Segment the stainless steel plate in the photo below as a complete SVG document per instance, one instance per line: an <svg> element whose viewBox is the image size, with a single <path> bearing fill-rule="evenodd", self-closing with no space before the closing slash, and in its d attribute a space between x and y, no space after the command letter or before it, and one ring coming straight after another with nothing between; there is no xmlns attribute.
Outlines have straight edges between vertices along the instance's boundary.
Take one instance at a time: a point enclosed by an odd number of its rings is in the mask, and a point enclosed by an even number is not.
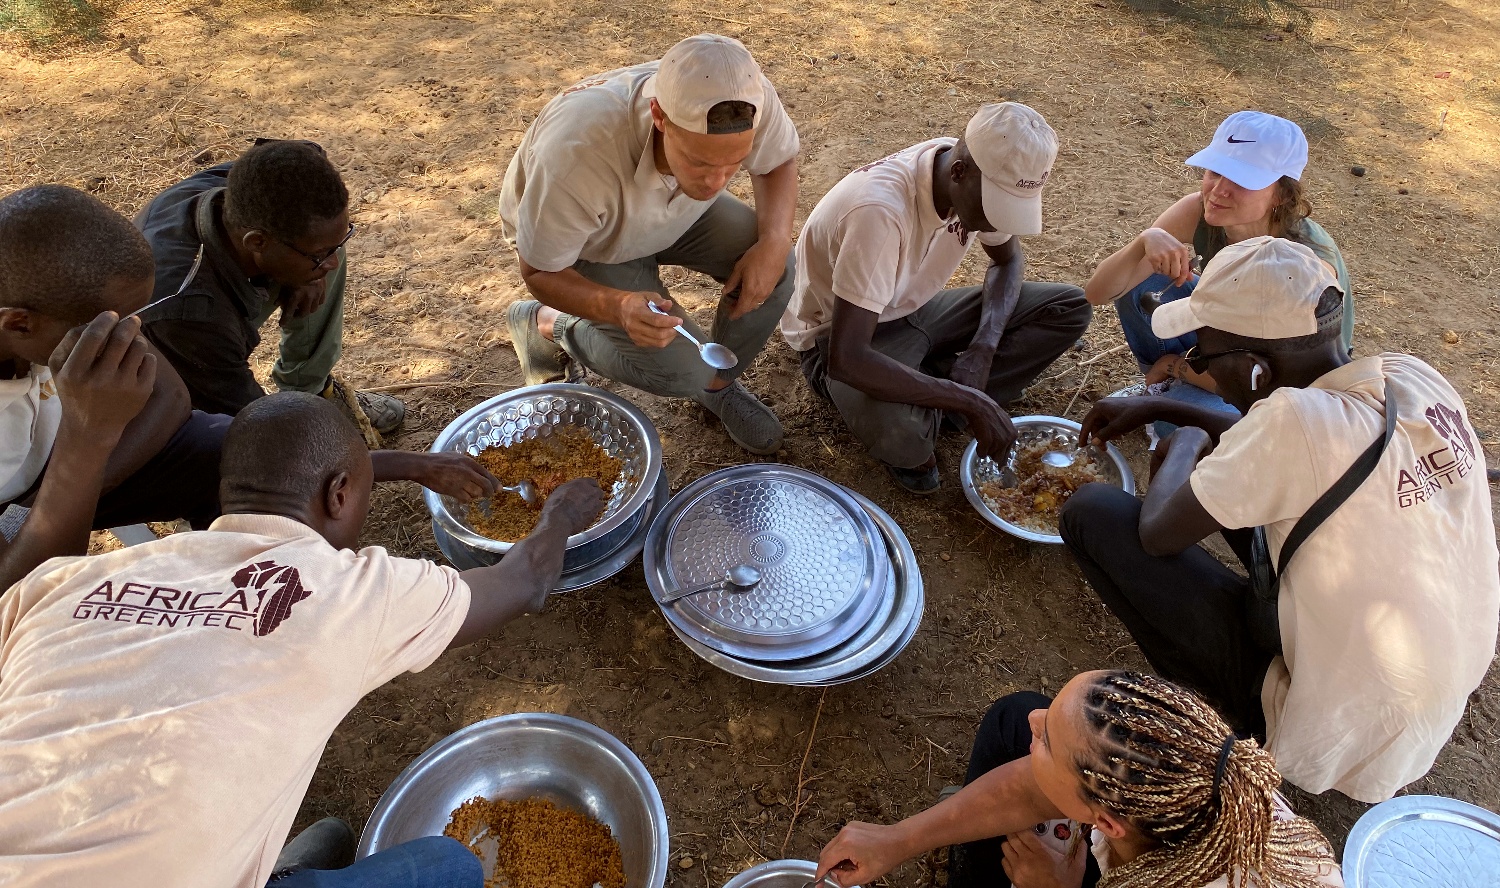
<svg viewBox="0 0 1500 888"><path fill-rule="evenodd" d="M764 662L743 660L702 645L688 637L675 626L671 627L688 648L708 662L732 674L751 680L777 684L813 686L840 684L870 675L894 660L915 635L922 619L925 602L923 580L913 551L907 539L893 518L868 499L853 491L849 492L878 525L885 539L892 562L894 601L888 616L871 620L864 631L849 641L821 654L801 660L782 662Z"/></svg>
<svg viewBox="0 0 1500 888"><path fill-rule="evenodd" d="M971 441L961 458L960 477L964 492L971 505L987 523L1021 539L1039 543L1062 544L1061 535L1042 533L1010 523L990 509L978 487L1000 477L1000 466L991 460L978 458L976 441ZM1082 427L1079 423L1059 417L1036 415L1012 419L1018 433L1017 447L1050 435L1071 435L1075 440ZM1119 486L1131 495L1135 493L1134 475L1126 459L1113 444L1106 444L1105 476L1101 481ZM1013 467L1017 450L1013 447L1006 463Z"/></svg>
<svg viewBox="0 0 1500 888"><path fill-rule="evenodd" d="M661 468L661 443L652 422L638 407L610 392L587 385L563 383L550 383L515 389L482 402L455 419L440 433L429 450L433 452L456 451L476 455L483 449L552 434L558 426L569 425L583 428L604 451L624 461L623 477L608 492L605 510L597 524L568 538L568 549L574 550L621 530L621 538L630 534L621 527L635 517L651 495ZM452 499L424 489L423 499L433 519L451 538L473 549L503 555L513 545L478 534L467 525L467 509Z"/></svg>
<svg viewBox="0 0 1500 888"><path fill-rule="evenodd" d="M725 884L723 888L804 888L816 875L816 864L810 861L794 860L771 860L754 866L738 874ZM825 881L824 885L832 884Z"/></svg>
<svg viewBox="0 0 1500 888"><path fill-rule="evenodd" d="M715 590L681 599L662 609L670 622L699 643L737 657L773 661L798 659L824 652L858 634L879 606L890 568L887 549L871 517L843 487L805 470L775 464L752 464L725 469L705 475L674 496L652 525L645 549L646 579L654 595L720 578L733 564L750 564L761 570L762 580L746 592Z"/></svg>
<svg viewBox="0 0 1500 888"><path fill-rule="evenodd" d="M594 725L570 717L547 713L521 713L489 719L469 726L441 740L408 765L383 794L365 826L357 851L361 858L420 837L441 835L455 808L471 797L519 799L539 796L582 812L609 826L620 846L627 885L637 888L662 888L667 874L669 831L662 799L650 775L637 756L618 739Z"/></svg>
<svg viewBox="0 0 1500 888"><path fill-rule="evenodd" d="M666 474L660 474L651 498L643 509L643 516L633 532L616 550L578 570L564 571L552 592L556 594L593 586L621 572L640 555L652 520L664 507L671 496ZM497 562L479 557L490 553L476 553L450 537L435 520L431 526L439 549L454 567L465 570L486 566Z"/></svg>
<svg viewBox="0 0 1500 888"><path fill-rule="evenodd" d="M1343 877L1348 888L1494 888L1500 884L1500 815L1467 803L1439 796L1415 795L1395 798L1377 805L1362 816L1350 832L1343 854Z"/></svg>

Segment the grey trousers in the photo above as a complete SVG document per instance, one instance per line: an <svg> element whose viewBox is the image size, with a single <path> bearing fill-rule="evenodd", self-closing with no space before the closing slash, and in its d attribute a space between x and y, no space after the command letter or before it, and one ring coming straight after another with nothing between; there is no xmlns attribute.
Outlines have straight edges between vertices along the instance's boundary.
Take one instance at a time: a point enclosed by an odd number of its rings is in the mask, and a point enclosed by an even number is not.
<svg viewBox="0 0 1500 888"><path fill-rule="evenodd" d="M727 346L739 359L739 363L728 371L715 371L703 362L696 348L680 335L664 348L646 348L635 344L621 327L564 314L554 324L555 341L573 358L592 372L660 396L689 398L706 390L716 374L727 381L737 378L763 349L791 298L795 278L793 254L789 252L784 274L765 302L757 309L737 319L728 318L735 297L720 298L711 335L707 335L676 303L670 312L684 319L684 327L701 341L713 340ZM580 261L572 267L594 283L627 291L652 291L669 296L659 274L660 265L675 265L708 275L721 283L727 280L739 258L759 240L755 210L736 198L726 194L720 196L676 243L662 252L624 263L608 264Z"/></svg>
<svg viewBox="0 0 1500 888"><path fill-rule="evenodd" d="M1087 328L1092 311L1080 288L1069 284L1024 282L1016 305L995 354L985 393L1001 407L1016 399L1039 374L1078 339ZM921 467L933 456L942 410L880 400L827 375L829 340L825 335L801 355L803 374L814 391L833 402L851 432L864 444L874 458L897 468ZM980 322L983 298L981 286L944 290L911 315L877 325L872 344L876 351L929 376L947 378L958 355L968 347Z"/></svg>
<svg viewBox="0 0 1500 888"><path fill-rule="evenodd" d="M272 368L271 376L279 391L294 391L321 394L342 352L343 312L347 267L347 258L341 247L339 264L326 278L326 299L319 309L304 317L290 320L281 326L278 358ZM273 288L252 323L259 329L279 308L282 288L278 286Z"/></svg>

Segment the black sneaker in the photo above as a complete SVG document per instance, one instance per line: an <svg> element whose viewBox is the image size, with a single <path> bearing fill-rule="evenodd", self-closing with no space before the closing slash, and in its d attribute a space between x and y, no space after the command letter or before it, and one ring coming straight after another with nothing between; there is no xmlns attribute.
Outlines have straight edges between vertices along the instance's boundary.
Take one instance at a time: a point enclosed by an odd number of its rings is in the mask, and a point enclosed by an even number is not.
<svg viewBox="0 0 1500 888"><path fill-rule="evenodd" d="M329 817L318 821L308 827L282 849L276 861L271 878L273 882L292 873L307 870L333 870L345 868L353 863L356 850L356 837L351 827L339 818Z"/></svg>
<svg viewBox="0 0 1500 888"><path fill-rule="evenodd" d="M886 468L895 481L905 490L910 493L924 496L936 493L941 487L940 475L935 459L932 465L907 469L886 464Z"/></svg>

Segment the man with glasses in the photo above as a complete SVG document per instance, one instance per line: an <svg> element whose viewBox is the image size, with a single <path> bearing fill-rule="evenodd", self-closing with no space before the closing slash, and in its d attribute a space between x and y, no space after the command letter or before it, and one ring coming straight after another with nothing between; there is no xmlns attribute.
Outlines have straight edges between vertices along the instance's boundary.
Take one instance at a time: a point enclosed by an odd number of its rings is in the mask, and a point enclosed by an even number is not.
<svg viewBox="0 0 1500 888"><path fill-rule="evenodd" d="M1093 589L1127 627L1156 672L1201 691L1238 727L1266 738L1285 778L1312 794L1332 788L1360 801L1379 802L1428 772L1494 655L1500 582L1484 454L1458 394L1432 367L1409 355L1388 353L1352 360L1340 337L1344 298L1335 274L1306 245L1264 235L1229 245L1211 260L1191 296L1158 307L1151 318L1154 332L1165 340L1196 331L1198 345L1184 357L1195 373L1205 373L1243 417L1158 397L1112 398L1098 402L1082 424L1084 437L1109 440L1160 419L1180 427L1158 447L1145 501L1106 485L1085 485L1063 508L1060 533ZM1252 582L1197 545L1217 531L1256 575L1279 572L1279 585Z"/></svg>
<svg viewBox="0 0 1500 888"><path fill-rule="evenodd" d="M348 214L348 190L321 148L307 141L262 141L235 161L205 169L161 193L135 220L151 244L157 263L155 298L164 300L141 314L147 336L183 376L196 408L231 415L265 394L250 369L249 357L259 343L259 329L272 314L280 312L280 350L271 375L278 390L309 392L333 400L362 431L372 448L403 422L405 405L388 395L350 390L331 373L341 354L346 264L344 246L357 231ZM201 247L202 266L193 271Z"/></svg>

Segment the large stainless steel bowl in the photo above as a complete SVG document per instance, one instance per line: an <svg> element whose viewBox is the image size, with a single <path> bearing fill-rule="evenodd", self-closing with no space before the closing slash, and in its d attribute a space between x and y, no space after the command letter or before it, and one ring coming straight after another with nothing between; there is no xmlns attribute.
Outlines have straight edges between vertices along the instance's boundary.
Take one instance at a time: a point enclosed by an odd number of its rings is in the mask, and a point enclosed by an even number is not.
<svg viewBox="0 0 1500 888"><path fill-rule="evenodd" d="M662 888L667 877L669 829L661 797L649 773L636 755L618 739L594 725L566 716L544 713L520 713L490 719L471 725L443 739L412 762L383 794L364 829L357 853L361 858L417 838L442 834L454 809L471 797L515 799L542 797L586 814L607 825L620 845L626 882L632 888Z"/></svg>
<svg viewBox="0 0 1500 888"><path fill-rule="evenodd" d="M787 859L766 861L741 872L725 884L724 888L802 888L812 882L816 873L816 862ZM826 877L818 888L838 884Z"/></svg>
<svg viewBox="0 0 1500 888"><path fill-rule="evenodd" d="M978 486L999 479L1002 466L991 460L978 458L976 441L971 441L960 462L960 475L964 493L973 507L985 521L1009 534L1028 541L1052 544L1062 544L1061 535L1042 533L1012 524L995 513L984 500ZM1012 419L1019 437L1005 464L1013 468L1018 447L1060 433L1070 435L1075 439L1081 430L1079 423L1059 417L1036 415ZM1107 444L1104 464L1107 475L1100 480L1120 487L1128 493L1135 494L1135 479L1128 462L1113 444Z"/></svg>
<svg viewBox="0 0 1500 888"><path fill-rule="evenodd" d="M563 424L583 428L607 453L624 461L623 477L609 492L604 514L594 526L568 538L564 572L578 571L608 557L628 540L643 520L643 506L651 499L661 468L661 444L653 423L640 409L617 395L591 386L565 383L552 383L515 389L487 400L462 414L445 428L430 448L432 452L457 451L475 455L489 446L503 446L551 434ZM435 523L456 543L466 548L476 560L494 564L510 549L512 543L493 540L474 531L467 523L467 507L448 497L424 489L424 501Z"/></svg>

